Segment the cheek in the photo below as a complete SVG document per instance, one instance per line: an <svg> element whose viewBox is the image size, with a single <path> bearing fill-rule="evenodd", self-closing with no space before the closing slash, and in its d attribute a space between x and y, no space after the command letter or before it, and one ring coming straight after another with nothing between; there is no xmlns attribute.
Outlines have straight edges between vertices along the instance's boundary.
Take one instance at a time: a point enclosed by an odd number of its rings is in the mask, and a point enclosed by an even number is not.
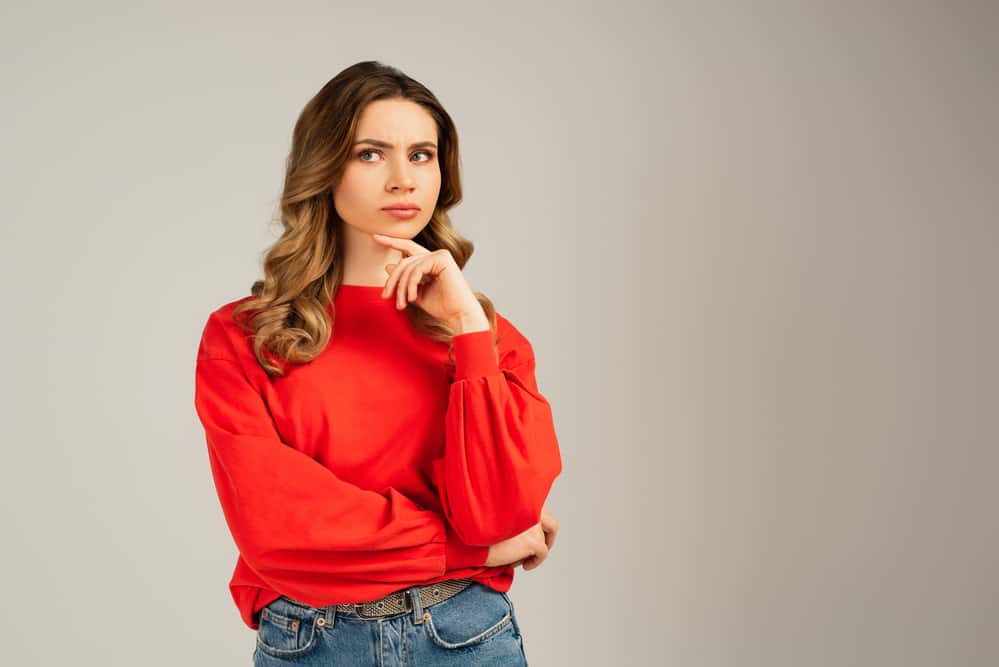
<svg viewBox="0 0 999 667"><path fill-rule="evenodd" d="M422 177L423 184L427 187L439 188L441 180L441 175L439 170L426 169Z"/></svg>
<svg viewBox="0 0 999 667"><path fill-rule="evenodd" d="M439 169L426 169L421 175L419 182L421 190L426 193L432 193L435 200L441 188L441 174Z"/></svg>
<svg viewBox="0 0 999 667"><path fill-rule="evenodd" d="M371 186L364 174L360 174L349 169L344 174L339 184L334 189L334 201L338 210L349 211L364 207L365 202L371 198Z"/></svg>

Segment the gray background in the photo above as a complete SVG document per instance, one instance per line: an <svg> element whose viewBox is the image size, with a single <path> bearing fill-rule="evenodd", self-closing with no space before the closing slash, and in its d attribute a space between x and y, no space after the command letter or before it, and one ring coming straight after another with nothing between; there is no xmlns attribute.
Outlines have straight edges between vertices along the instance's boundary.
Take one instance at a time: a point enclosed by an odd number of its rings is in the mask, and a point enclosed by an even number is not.
<svg viewBox="0 0 999 667"><path fill-rule="evenodd" d="M193 366L200 329L211 309L246 294L271 240L292 126L304 103L338 70L365 58L396 65L435 91L460 128L466 195L452 220L478 247L466 275L534 342L540 386L555 410L565 466L548 503L561 525L557 545L540 569L517 572L512 591L532 665L991 665L999 661L997 558L997 365L999 13L995 2L653 3L289 3L64 3L6 3L2 11L2 124L3 445L2 663L13 665L249 665L255 636L241 623L226 587L236 555L212 486L203 433L193 408Z"/></svg>

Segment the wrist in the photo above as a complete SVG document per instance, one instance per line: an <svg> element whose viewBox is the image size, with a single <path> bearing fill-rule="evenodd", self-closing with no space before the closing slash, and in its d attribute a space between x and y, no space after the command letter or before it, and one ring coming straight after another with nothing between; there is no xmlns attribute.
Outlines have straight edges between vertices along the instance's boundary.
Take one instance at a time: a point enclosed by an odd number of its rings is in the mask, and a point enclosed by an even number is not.
<svg viewBox="0 0 999 667"><path fill-rule="evenodd" d="M476 302L475 306L463 311L449 320L449 323L456 336L465 333L490 330L490 324L488 318L485 313L480 304Z"/></svg>

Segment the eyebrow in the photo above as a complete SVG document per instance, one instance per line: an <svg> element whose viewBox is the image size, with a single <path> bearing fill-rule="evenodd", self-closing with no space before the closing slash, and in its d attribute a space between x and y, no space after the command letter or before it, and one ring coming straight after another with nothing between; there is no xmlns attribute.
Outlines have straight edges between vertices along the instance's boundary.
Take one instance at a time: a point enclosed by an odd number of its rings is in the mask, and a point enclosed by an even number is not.
<svg viewBox="0 0 999 667"><path fill-rule="evenodd" d="M393 144L373 139L367 138L356 141L353 145L355 146L359 144L365 143L388 149L394 149ZM430 147L436 149L437 147L435 143L431 141L422 141L414 143L409 146L410 149L420 147Z"/></svg>

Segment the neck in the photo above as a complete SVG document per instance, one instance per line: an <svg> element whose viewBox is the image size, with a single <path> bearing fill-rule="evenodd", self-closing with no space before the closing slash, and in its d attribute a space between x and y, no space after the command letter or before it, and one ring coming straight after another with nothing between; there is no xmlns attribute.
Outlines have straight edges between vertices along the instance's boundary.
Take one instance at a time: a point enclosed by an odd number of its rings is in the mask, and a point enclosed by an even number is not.
<svg viewBox="0 0 999 667"><path fill-rule="evenodd" d="M383 286L390 275L384 267L388 264L398 264L402 258L402 251L377 243L370 234L345 223L342 225L343 233L341 237L343 245L343 284Z"/></svg>

